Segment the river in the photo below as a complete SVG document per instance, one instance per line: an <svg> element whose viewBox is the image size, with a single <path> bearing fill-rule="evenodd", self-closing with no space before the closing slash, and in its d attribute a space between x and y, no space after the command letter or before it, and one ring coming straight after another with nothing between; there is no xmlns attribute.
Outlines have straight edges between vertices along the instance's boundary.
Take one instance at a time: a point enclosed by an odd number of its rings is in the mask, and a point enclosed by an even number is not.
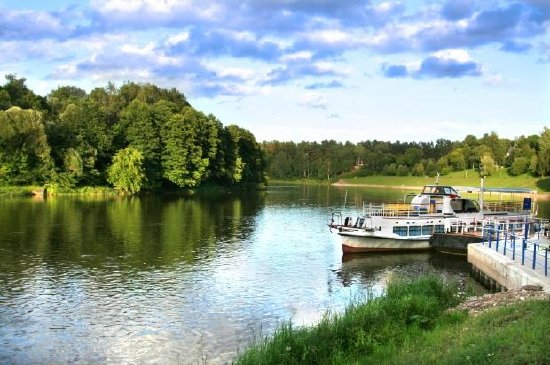
<svg viewBox="0 0 550 365"><path fill-rule="evenodd" d="M27 198L3 198L0 202L0 363L20 364L45 363L111 363L216 364L230 362L254 340L268 335L283 321L291 320L298 325L313 324L327 312L340 312L351 302L382 293L388 279L398 275L416 276L428 271L468 281L468 265L463 257L428 253L342 257L338 236L329 232L326 223L332 210L351 209L367 199L398 199L404 192L371 189L304 186L279 186L260 192L205 197L157 196L104 198L84 197L52 197L42 200Z"/></svg>

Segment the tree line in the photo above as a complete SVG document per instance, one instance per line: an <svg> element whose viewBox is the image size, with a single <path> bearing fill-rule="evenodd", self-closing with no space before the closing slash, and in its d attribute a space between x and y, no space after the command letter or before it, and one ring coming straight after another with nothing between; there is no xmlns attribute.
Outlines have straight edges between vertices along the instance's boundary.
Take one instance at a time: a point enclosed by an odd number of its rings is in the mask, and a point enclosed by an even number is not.
<svg viewBox="0 0 550 365"><path fill-rule="evenodd" d="M223 185L263 184L265 180L265 160L262 149L252 133L235 125L224 126L215 116L205 114L193 108L182 93L175 89L166 89L150 84L125 83L118 88L112 83L87 92L75 86L60 86L44 97L36 94L25 85L26 79L7 74L5 84L0 87L0 185L48 184L53 187L70 188L82 186L101 186L109 184L124 192L135 193L143 189L176 188L194 188L207 182Z"/></svg>
<svg viewBox="0 0 550 365"><path fill-rule="evenodd" d="M469 134L461 141L452 141L445 139L439 139L434 142L391 142L368 140L356 144L349 142L344 143L328 140L320 142L287 142L271 141L262 143L262 147L266 155L268 176L277 179L294 179L298 178L331 179L340 176L366 176L370 175L405 176L409 175L420 176L434 176L438 173L444 175L454 171L474 169L482 176L491 176L504 168L512 176L529 174L535 177L550 175L550 129L545 127L540 135L520 136L513 139L501 138L494 132L484 134L481 139Z"/></svg>

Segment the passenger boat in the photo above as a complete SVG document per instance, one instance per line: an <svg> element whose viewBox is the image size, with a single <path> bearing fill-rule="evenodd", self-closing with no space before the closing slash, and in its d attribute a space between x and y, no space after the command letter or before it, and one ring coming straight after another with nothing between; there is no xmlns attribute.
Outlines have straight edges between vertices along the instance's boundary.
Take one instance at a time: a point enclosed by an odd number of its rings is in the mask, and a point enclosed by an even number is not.
<svg viewBox="0 0 550 365"><path fill-rule="evenodd" d="M425 250L430 248L429 238L435 233L466 232L481 231L481 222L493 221L505 223L511 225L521 225L527 217L531 218L534 214L531 203L532 197L526 198L521 201L503 201L483 203L483 196L484 192L499 193L514 193L529 194L534 192L528 189L504 189L462 188L462 191L479 192L479 200L462 198L455 187L435 184L424 186L422 192L414 196L410 202L388 203L382 204L364 203L362 211L356 218L343 216L341 212L333 212L329 223L329 227L336 230L337 234L341 236L343 253L366 252L381 252Z"/></svg>

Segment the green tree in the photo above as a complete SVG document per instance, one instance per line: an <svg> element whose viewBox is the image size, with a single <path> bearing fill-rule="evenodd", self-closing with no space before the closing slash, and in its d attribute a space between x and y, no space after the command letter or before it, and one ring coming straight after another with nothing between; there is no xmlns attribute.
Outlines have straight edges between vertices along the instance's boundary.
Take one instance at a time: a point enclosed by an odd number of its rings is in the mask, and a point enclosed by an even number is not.
<svg viewBox="0 0 550 365"><path fill-rule="evenodd" d="M384 166L382 173L383 175L388 176L395 176L397 173L397 166L395 163L391 163L391 164Z"/></svg>
<svg viewBox="0 0 550 365"><path fill-rule="evenodd" d="M526 173L529 169L530 161L531 160L525 157L517 157L512 164L509 170L510 175L515 176L520 175Z"/></svg>
<svg viewBox="0 0 550 365"><path fill-rule="evenodd" d="M238 156L236 166L237 170L241 169L242 182L252 184L265 184L265 178L264 172L265 168L265 160L263 152L252 133L244 129L234 125L230 125L228 129L233 139L237 140Z"/></svg>
<svg viewBox="0 0 550 365"><path fill-rule="evenodd" d="M425 172L424 165L420 162L416 164L415 164L412 171L412 175L415 176L424 176Z"/></svg>
<svg viewBox="0 0 550 365"><path fill-rule="evenodd" d="M87 97L86 91L78 87L70 86L61 86L54 90L53 90L48 94L47 99L51 111L54 116L58 116L60 114L65 111L66 107L71 104L76 104L80 102Z"/></svg>
<svg viewBox="0 0 550 365"><path fill-rule="evenodd" d="M198 140L198 133L197 126L185 119L184 114L174 114L163 127L162 132L162 137L163 147L162 158L163 176L168 180L180 187L185 188L189 188L197 186L203 178L209 163L208 158L204 158L202 148Z"/></svg>
<svg viewBox="0 0 550 365"><path fill-rule="evenodd" d="M431 158L426 165L426 167L425 171L426 175L430 177L434 177L436 176L438 171L439 171L437 164Z"/></svg>
<svg viewBox="0 0 550 365"><path fill-rule="evenodd" d="M539 148L540 148L538 156L539 172L540 176L548 176L550 173L550 129L545 127L543 132L541 134L539 141Z"/></svg>
<svg viewBox="0 0 550 365"><path fill-rule="evenodd" d="M26 78L19 78L13 74L9 74L5 76L6 82L1 88L6 91L10 98L10 106L18 106L23 109L33 109L43 111L47 111L47 103L45 98L36 94L26 86ZM5 106L7 106L6 101L4 101Z"/></svg>
<svg viewBox="0 0 550 365"><path fill-rule="evenodd" d="M11 99L9 93L5 90L3 90L0 86L0 110L5 110L9 109L12 105L11 103Z"/></svg>
<svg viewBox="0 0 550 365"><path fill-rule="evenodd" d="M136 99L130 103L128 107L122 111L121 118L117 128L119 134L119 138L123 140L123 146L128 146L139 150L143 154L144 160L144 166L147 179L147 188L156 188L160 186L163 173L162 172L161 154L162 152L161 129L160 123L156 118L154 107ZM160 107L157 111L159 113Z"/></svg>
<svg viewBox="0 0 550 365"><path fill-rule="evenodd" d="M66 160L67 149L74 148L82 161L82 174L78 176L77 183L86 184L100 184L105 182L103 174L109 164L112 155L113 133L108 124L107 116L98 105L88 100L84 100L75 104L69 104L59 118L58 125L49 129L55 142L61 144L56 149L56 161Z"/></svg>
<svg viewBox="0 0 550 365"><path fill-rule="evenodd" d="M447 155L447 159L449 167L454 171L461 171L465 169L466 167L466 160L464 156L464 149L462 148L457 148L453 150Z"/></svg>
<svg viewBox="0 0 550 365"><path fill-rule="evenodd" d="M397 169L397 175L400 176L408 176L409 172L409 170L407 166L405 165L399 165Z"/></svg>
<svg viewBox="0 0 550 365"><path fill-rule="evenodd" d="M112 165L108 168L107 179L116 189L126 194L134 194L139 192L143 187L146 178L143 166L144 159L140 151L134 148L129 147L119 151L114 155Z"/></svg>
<svg viewBox="0 0 550 365"><path fill-rule="evenodd" d="M5 111L0 111L0 156L1 174L0 178L4 183L11 184L17 184L40 183L44 182L51 170L50 147L48 143L43 124L42 113L32 110L23 110L18 107L13 107Z"/></svg>
<svg viewBox="0 0 550 365"><path fill-rule="evenodd" d="M493 158L491 154L492 153L487 152L486 154L485 152L481 158L481 160L479 174L481 177L486 176L490 176L495 173L496 169L496 166Z"/></svg>

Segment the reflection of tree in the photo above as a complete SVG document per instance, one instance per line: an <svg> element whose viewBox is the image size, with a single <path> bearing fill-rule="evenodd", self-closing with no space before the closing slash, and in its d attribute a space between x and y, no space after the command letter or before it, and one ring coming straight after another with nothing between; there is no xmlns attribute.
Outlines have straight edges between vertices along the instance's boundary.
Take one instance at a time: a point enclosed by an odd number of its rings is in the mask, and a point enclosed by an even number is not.
<svg viewBox="0 0 550 365"><path fill-rule="evenodd" d="M0 207L0 223L4 231L0 238L0 273L18 275L41 262L56 272L65 270L69 267L80 267L98 269L109 268L141 270L146 268L177 264L182 261L191 262L198 258L206 259L223 246L224 250L239 249L241 241L247 238L255 228L253 220L263 203L263 193L252 193L213 198L197 197L171 197L147 196L139 198L133 197L118 197L114 199L57 197L38 202L27 199L6 199Z"/></svg>
<svg viewBox="0 0 550 365"><path fill-rule="evenodd" d="M220 199L189 199L181 198L168 202L164 207L162 214L162 228L160 240L170 246L163 248L164 253L169 256L176 253L187 261L193 261L200 252L202 258L210 257L209 253L216 251L221 244L234 241L236 237L240 240L245 238L255 229L251 224L251 220L256 214L261 203L262 195L257 193L251 193L241 197L227 197Z"/></svg>
<svg viewBox="0 0 550 365"><path fill-rule="evenodd" d="M137 264L148 263L154 265L169 265L181 261L192 262L205 248L215 251L220 243L231 241L234 236L253 230L246 217L254 217L261 203L261 195L257 193L250 193L243 197L212 198L195 197L191 198L181 197L171 198L149 197L123 199L109 206L109 223L113 238L123 244L128 259Z"/></svg>

